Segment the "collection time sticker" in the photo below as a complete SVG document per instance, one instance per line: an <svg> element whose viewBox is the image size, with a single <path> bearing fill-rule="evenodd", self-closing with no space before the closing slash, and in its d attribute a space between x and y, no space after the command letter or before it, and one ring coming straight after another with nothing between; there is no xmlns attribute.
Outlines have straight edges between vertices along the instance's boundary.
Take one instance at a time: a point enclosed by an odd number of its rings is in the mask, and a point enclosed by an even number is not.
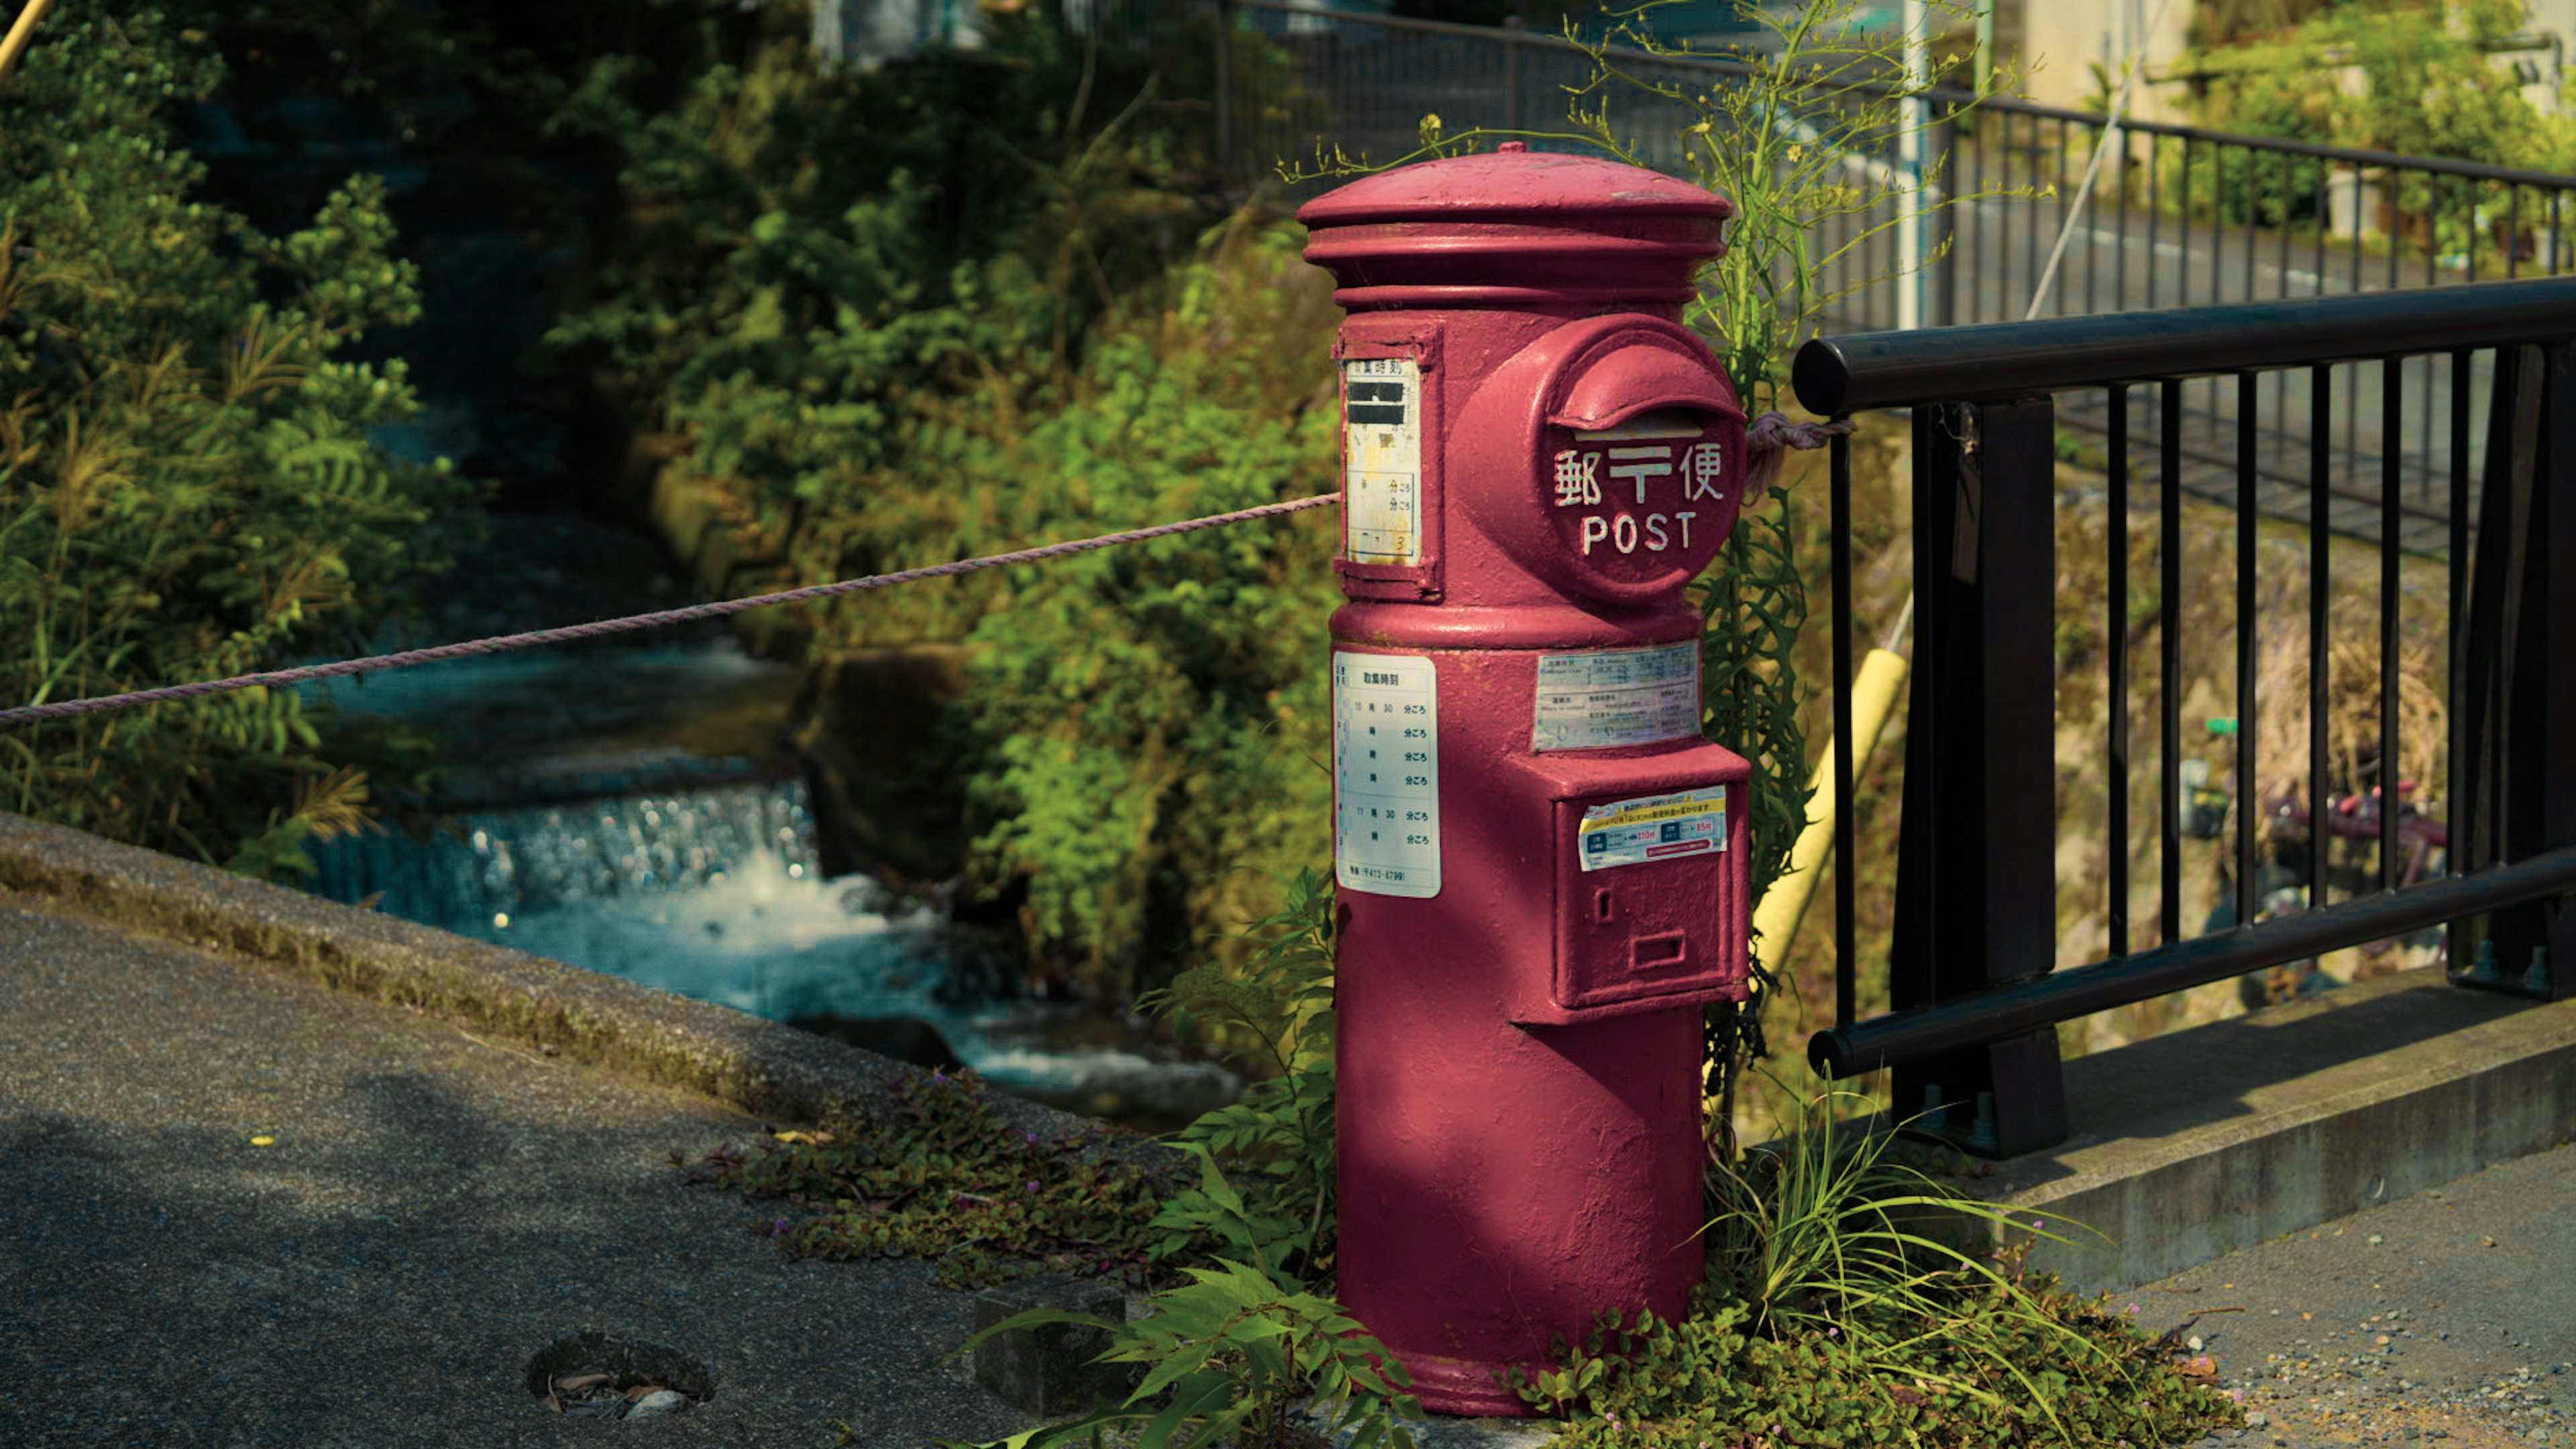
<svg viewBox="0 0 2576 1449"><path fill-rule="evenodd" d="M1440 890L1439 784L1436 669L1431 658L1334 652L1333 663L1337 879L1345 889L1421 899L1436 896Z"/></svg>

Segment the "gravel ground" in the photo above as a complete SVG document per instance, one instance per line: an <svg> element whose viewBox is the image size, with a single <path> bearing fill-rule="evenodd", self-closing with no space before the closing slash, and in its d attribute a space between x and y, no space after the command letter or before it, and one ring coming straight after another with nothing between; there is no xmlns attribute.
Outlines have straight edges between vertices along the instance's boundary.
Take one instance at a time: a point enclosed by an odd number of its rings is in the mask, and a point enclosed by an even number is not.
<svg viewBox="0 0 2576 1449"><path fill-rule="evenodd" d="M2196 1441L2189 1449L2320 1449L2328 1445L2436 1443L2466 1449L2543 1444L2576 1446L2576 1148L2563 1146L2246 1250L2129 1293L2150 1325L2206 1314L2192 1329L2246 1409L2249 1428Z"/></svg>

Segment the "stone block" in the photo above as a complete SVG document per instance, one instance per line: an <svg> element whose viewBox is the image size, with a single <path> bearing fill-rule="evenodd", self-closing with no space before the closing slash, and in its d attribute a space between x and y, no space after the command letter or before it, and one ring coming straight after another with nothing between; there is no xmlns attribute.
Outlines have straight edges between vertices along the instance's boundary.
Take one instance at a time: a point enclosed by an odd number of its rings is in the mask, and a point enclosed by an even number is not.
<svg viewBox="0 0 2576 1449"><path fill-rule="evenodd" d="M968 653L961 645L925 644L815 656L808 661L786 728L805 765L824 868L834 877L856 870L918 882L945 881L964 869L969 843L959 733L945 721L946 710L968 687Z"/></svg>
<svg viewBox="0 0 2576 1449"><path fill-rule="evenodd" d="M683 476L679 470L666 468L657 474L647 511L647 522L671 549L675 559L695 576L708 535L723 530L718 492L709 484Z"/></svg>
<svg viewBox="0 0 2576 1449"><path fill-rule="evenodd" d="M1130 1393L1137 1364L1091 1362L1111 1346L1108 1331L1084 1325L1056 1323L1014 1330L986 1340L971 1355L977 1383L1023 1412L1046 1419L1088 1411L1099 1397L1119 1403ZM1046 1307L1091 1314L1113 1322L1125 1321L1125 1293L1116 1283L1053 1275L1015 1281L981 1292L976 1300L976 1326L979 1332L1031 1308Z"/></svg>

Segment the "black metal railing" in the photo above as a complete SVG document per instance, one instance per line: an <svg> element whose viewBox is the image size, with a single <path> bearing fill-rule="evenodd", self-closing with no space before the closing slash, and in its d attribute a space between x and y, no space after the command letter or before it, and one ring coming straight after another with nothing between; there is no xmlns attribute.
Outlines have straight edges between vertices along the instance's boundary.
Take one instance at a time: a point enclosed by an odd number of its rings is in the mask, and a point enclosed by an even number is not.
<svg viewBox="0 0 2576 1449"><path fill-rule="evenodd" d="M1811 1039L1810 1060L1828 1077L1893 1068L1893 1101L1977 1152L2012 1156L2066 1137L2056 1022L2442 923L2454 981L2553 1000L2576 991L2576 750L2576 431L2576 278L1815 339L1797 355L1793 379L1802 404L1821 414L1912 408L1916 612L1887 1016L1856 1022L1855 832L1848 810L1837 820L1837 1025ZM2256 422L2259 379L2305 370L2320 432L2331 420L2334 367L2380 363L2379 455L2394 475L2410 356L2431 359L2453 379L2447 449L2446 731L2436 780L2448 815L2448 875L2402 885L2399 489L2380 489L2377 588L2379 686L2368 761L2340 761L2375 805L2376 872L2348 900L2331 900L2322 826L2303 859L2304 910L2257 923L2258 830L2299 805L2308 822L2329 822L2330 534L2309 529L2305 698L2259 698L2257 510L2265 468L2305 463L2315 516L2327 516L2328 448L2307 442L2291 456ZM2103 513L2109 956L2079 969L2055 970L2057 579L2055 417L2061 397L2100 393L2111 425ZM2234 545L2233 928L2192 936L2182 922L2181 647L2185 593L2211 597L2216 580L2183 580L2182 391L2198 378L2235 392ZM2130 716L2131 512L2143 502L2155 515L2160 888L2151 948L2133 949L2128 801L2135 771ZM2306 713L2305 770L2268 781L2258 775L2258 735L2266 710ZM2127 394L2146 389L2164 438L2151 489L2133 486ZM2472 487L2467 385L2479 376L2491 393L2480 483ZM1831 459L1832 532L1850 530L1850 447L1838 439ZM1838 799L1852 796L1848 725L1837 730ZM1833 610L1849 618L1850 571L1838 552ZM1849 690L1849 649L1836 661L1837 700Z"/></svg>

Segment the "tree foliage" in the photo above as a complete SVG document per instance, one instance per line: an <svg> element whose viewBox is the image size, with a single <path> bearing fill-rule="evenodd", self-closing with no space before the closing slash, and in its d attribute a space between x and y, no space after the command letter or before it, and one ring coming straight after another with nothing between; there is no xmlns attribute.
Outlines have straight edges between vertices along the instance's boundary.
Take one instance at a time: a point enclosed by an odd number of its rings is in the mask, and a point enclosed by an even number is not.
<svg viewBox="0 0 2576 1449"><path fill-rule="evenodd" d="M1320 290L1283 309L1303 269L1288 233L1231 223L1191 191L1203 144L1198 121L1161 103L1172 55L1083 40L1047 11L997 15L984 52L922 56L892 82L821 63L800 45L779 44L695 78L676 112L655 116L632 100L636 67L603 62L577 91L561 126L618 139L634 229L613 258L602 297L554 330L556 346L614 369L684 442L672 468L728 498L799 583L821 582L1171 521L1330 489L1330 408L1317 408L1331 317ZM1166 978L1205 941L1269 909L1263 882L1319 861L1328 806L1319 623L1331 605L1329 524L1302 518L1121 548L977 577L834 600L802 611L818 652L967 639L978 657L974 696L957 714L978 838L971 883L986 896L1017 898L1033 946L1117 997Z"/></svg>
<svg viewBox="0 0 2576 1449"><path fill-rule="evenodd" d="M845 489L853 470L883 461L900 396L996 374L1039 378L1066 365L1085 326L1119 293L1154 276L1175 246L1196 234L1192 200L1164 182L1189 146L1156 99L1159 74L1132 48L1088 45L1048 13L995 15L995 36L983 53L935 53L908 64L897 83L820 60L800 42L780 41L691 77L677 106L657 112L644 100L650 69L633 56L602 58L569 98L553 130L608 139L619 148L629 228L611 247L597 303L564 320L551 339L568 353L609 365L674 428L701 440L689 466L743 481L764 513Z"/></svg>
<svg viewBox="0 0 2576 1449"><path fill-rule="evenodd" d="M2204 74L2191 101L2200 123L2225 131L2414 156L2541 169L2566 169L2576 157L2576 127L2531 103L2512 67L2488 48L2520 32L2529 16L2523 0L2344 0L2277 31L2194 52L2186 65ZM2186 205L2212 210L2229 220L2271 226L2317 216L2330 167L2321 161L2224 148L2202 152ZM2505 187L2409 172L2396 175L2385 197L2394 218L2423 219L2423 238L2447 253L2468 248L2479 208L2501 216L2509 202ZM2181 197L2178 149L2163 182Z"/></svg>
<svg viewBox="0 0 2576 1449"><path fill-rule="evenodd" d="M394 462L369 442L369 431L416 409L402 364L345 360L369 330L413 321L419 306L413 265L395 255L380 182L361 175L334 189L306 227L275 237L190 196L203 168L175 144L173 112L213 94L223 74L203 35L147 10L115 17L57 16L0 95L0 619L0 695L38 704L263 670L307 648L349 648L401 601L396 579L438 564L419 527L467 487L447 469ZM284 690L254 689L14 728L0 735L0 808L262 874L298 869L298 840L366 822L367 774L347 755L326 761L321 715ZM421 756L420 741L390 740L372 750L377 763Z"/></svg>

